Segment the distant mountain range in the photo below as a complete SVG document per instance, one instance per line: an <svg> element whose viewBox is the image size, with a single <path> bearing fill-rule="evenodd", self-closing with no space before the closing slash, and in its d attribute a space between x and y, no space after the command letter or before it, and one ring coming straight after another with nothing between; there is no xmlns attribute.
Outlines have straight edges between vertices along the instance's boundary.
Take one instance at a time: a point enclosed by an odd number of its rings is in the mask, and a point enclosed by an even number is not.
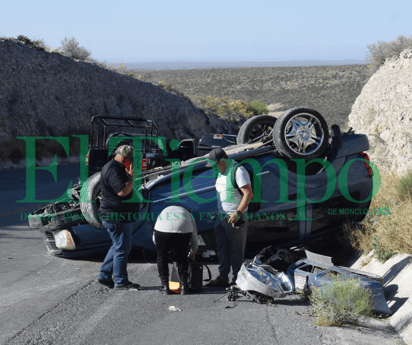
<svg viewBox="0 0 412 345"><path fill-rule="evenodd" d="M365 60L291 60L289 61L159 61L136 63L124 63L128 69L135 69L139 71L160 70L196 69L223 68L232 68L265 67L308 66L335 65L344 65L363 64ZM117 66L120 62L108 62L108 65L113 65Z"/></svg>
<svg viewBox="0 0 412 345"><path fill-rule="evenodd" d="M365 56L368 48L356 45L341 45L329 47L284 45L278 46L253 45L249 46L243 45L199 45L195 46L183 45L173 45L175 46L139 48L140 52L138 58L127 58L113 57L105 58L108 64L117 64L122 61L130 68L135 68L140 70L161 69L211 68L228 67L257 67L290 66L331 65L354 64L361 64L365 62Z"/></svg>

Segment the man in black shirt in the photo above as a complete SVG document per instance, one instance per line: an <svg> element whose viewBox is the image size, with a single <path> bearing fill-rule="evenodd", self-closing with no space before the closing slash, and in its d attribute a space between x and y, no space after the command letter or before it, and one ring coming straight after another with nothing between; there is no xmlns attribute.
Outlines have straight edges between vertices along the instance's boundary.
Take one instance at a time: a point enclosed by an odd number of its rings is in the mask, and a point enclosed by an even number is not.
<svg viewBox="0 0 412 345"><path fill-rule="evenodd" d="M139 289L139 284L133 284L128 280L127 269L127 262L131 247L131 238L133 227L135 221L134 216L137 211L137 207L136 203L128 202L124 202L131 199L133 195L133 165L131 164L133 160L133 147L126 145L119 147L113 160L109 162L102 168L101 175L101 198L100 211L102 218L102 223L108 232L111 238L113 243L107 254L101 267L98 282L106 287L124 290L135 289ZM112 275L115 277L113 282Z"/></svg>

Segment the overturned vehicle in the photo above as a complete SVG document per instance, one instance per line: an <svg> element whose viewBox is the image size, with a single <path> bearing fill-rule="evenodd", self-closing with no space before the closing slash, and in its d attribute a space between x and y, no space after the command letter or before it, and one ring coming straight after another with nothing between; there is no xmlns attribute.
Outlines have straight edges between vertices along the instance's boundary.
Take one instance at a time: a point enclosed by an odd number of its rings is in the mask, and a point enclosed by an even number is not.
<svg viewBox="0 0 412 345"><path fill-rule="evenodd" d="M366 135L349 132L342 133L336 124L329 129L324 119L317 111L306 108L292 108L277 118L266 115L253 117L244 123L238 134L237 144L224 148L229 158L245 167L252 176L254 212L247 214L249 221L246 251L251 256L271 244L282 247L289 247L307 242L325 234L336 230L346 221L361 221L368 212L371 198L377 192L376 181L373 174L376 169L364 152L370 148ZM132 246L151 251L156 251L152 239L153 228L157 218L164 208L171 205L179 205L189 210L196 221L201 244L198 253L206 255L216 250L214 234L215 215L217 211L215 180L218 175L218 166L206 167L208 155L173 164L166 168L162 167L144 171L134 184L134 191L142 202L133 224ZM30 228L42 231L48 252L56 256L71 257L107 251L112 242L102 225L99 215L100 191L100 173L96 173L86 181L73 187L67 201L50 204L31 213L28 218Z"/></svg>

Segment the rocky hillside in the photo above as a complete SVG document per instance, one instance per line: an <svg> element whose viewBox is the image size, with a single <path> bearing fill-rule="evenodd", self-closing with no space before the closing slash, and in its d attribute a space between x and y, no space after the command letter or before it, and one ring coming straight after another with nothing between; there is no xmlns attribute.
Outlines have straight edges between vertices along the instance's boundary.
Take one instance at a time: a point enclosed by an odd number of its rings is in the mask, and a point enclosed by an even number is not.
<svg viewBox="0 0 412 345"><path fill-rule="evenodd" d="M25 156L25 143L15 136L66 136L76 134L89 134L89 119L94 115L130 116L141 117L154 120L159 127L159 133L169 139L198 138L204 133L223 132L232 133L234 129L231 124L217 117L209 116L194 106L188 101L153 84L111 71L94 64L74 60L56 53L51 53L30 47L11 39L0 38L0 156L4 163L8 160L17 161ZM44 143L39 154L45 154L47 147Z"/></svg>
<svg viewBox="0 0 412 345"><path fill-rule="evenodd" d="M412 50L404 50L398 59L387 60L385 64L374 74L363 88L361 93L356 100L349 116L349 126L353 127L357 133L367 133L372 147L368 153L371 159L382 172L396 172L401 175L412 168Z"/></svg>

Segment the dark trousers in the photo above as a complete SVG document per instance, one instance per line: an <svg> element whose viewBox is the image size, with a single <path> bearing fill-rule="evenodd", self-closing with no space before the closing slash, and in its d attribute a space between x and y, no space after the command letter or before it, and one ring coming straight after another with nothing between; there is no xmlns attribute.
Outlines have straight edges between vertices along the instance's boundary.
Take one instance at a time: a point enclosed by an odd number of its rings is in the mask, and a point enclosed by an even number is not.
<svg viewBox="0 0 412 345"><path fill-rule="evenodd" d="M218 220L214 230L217 243L219 266L219 272L220 276L228 277L231 266L233 275L236 278L244 260L244 255L246 243L248 226L248 219L244 216L245 223L240 227L235 227L233 224Z"/></svg>
<svg viewBox="0 0 412 345"><path fill-rule="evenodd" d="M172 250L177 257L176 260L178 267L179 275L183 281L187 281L188 271L188 257L187 259L189 243L191 238L192 233L179 234L181 233L170 233L162 232L154 230L155 239L157 252L157 265L160 278L165 280L169 280L168 253Z"/></svg>

